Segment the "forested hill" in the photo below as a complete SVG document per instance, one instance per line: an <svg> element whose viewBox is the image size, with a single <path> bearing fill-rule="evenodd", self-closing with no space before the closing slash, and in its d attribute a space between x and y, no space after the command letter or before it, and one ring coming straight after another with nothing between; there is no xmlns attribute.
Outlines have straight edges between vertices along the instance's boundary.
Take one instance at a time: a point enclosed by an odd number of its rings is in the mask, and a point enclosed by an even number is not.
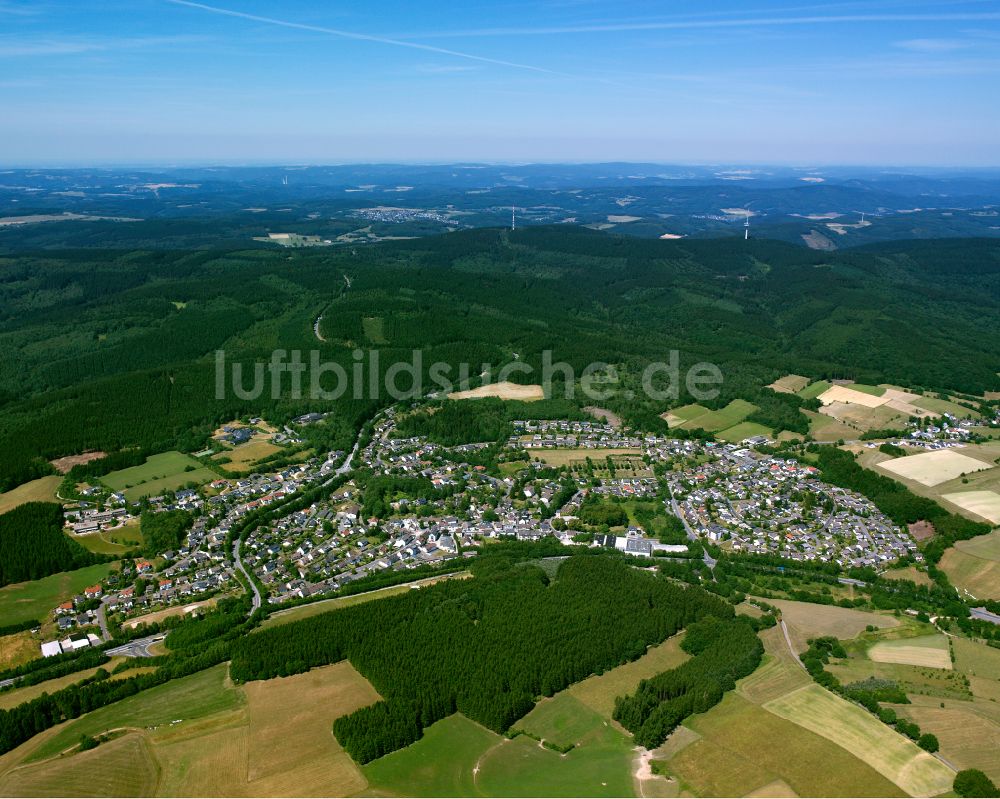
<svg viewBox="0 0 1000 799"><path fill-rule="evenodd" d="M382 400L339 401L336 405L288 399L216 400L212 353L224 347L230 360L268 359L273 348L315 350L350 369L355 347L379 349L383 366L420 348L425 368L435 361L504 364L514 359L539 369L543 350L579 369L596 359L618 364L633 380L645 364L680 350L682 369L704 359L719 364L726 378L721 399L759 396L762 386L786 372L979 393L1000 388L1000 241L967 239L899 243L825 254L773 241L733 239L662 241L612 235L562 225L516 230L481 229L408 241L341 249L227 252L107 251L51 252L0 258L0 489L46 471L48 459L89 449L197 447L216 424L249 412L280 420L311 410L331 411L323 444L343 445ZM634 421L656 417L666 403L618 400L616 410ZM313 325L321 314L320 341Z"/></svg>

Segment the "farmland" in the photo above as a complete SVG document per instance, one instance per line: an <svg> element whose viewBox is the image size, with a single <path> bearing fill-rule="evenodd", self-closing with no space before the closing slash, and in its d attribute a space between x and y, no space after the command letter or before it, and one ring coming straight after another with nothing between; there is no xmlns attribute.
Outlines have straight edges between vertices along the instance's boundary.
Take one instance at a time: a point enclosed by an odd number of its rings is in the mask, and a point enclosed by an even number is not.
<svg viewBox="0 0 1000 799"><path fill-rule="evenodd" d="M472 576L466 570L452 574L436 576L398 585L377 589L371 591L309 603L274 613L261 625L260 629L281 625L373 600L381 599L421 587L432 585L442 580L451 579L462 579Z"/></svg>
<svg viewBox="0 0 1000 799"><path fill-rule="evenodd" d="M958 542L944 553L940 563L941 568L947 573L954 584L977 598L989 598L1000 599L1000 531L995 531L987 535L965 541Z"/></svg>
<svg viewBox="0 0 1000 799"><path fill-rule="evenodd" d="M767 386L771 389L780 393L797 393L802 391L808 386L810 382L809 378L798 375L790 374L778 379Z"/></svg>
<svg viewBox="0 0 1000 799"><path fill-rule="evenodd" d="M39 620L48 616L56 605L78 594L87 586L98 582L109 573L116 564L98 564L73 571L54 574L36 581L5 586L0 589L0 624L12 624L22 622L30 619Z"/></svg>
<svg viewBox="0 0 1000 799"><path fill-rule="evenodd" d="M234 688L228 681L225 664L169 683L93 712L28 745L20 753L23 766L1 773L15 763L8 757L0 766L0 795L32 795L60 783L52 794L71 792L76 795L296 795L303 796L354 795L367 787L365 778L332 736L331 723L336 717L378 700L378 693L345 662L298 675ZM91 735L121 727L131 731L91 751L53 758L54 754L77 743L81 734ZM104 767L106 771L96 780L89 769Z"/></svg>
<svg viewBox="0 0 1000 799"><path fill-rule="evenodd" d="M951 670L952 666L946 638L942 635L932 633L932 635L878 642L868 649L868 658L875 662L900 664Z"/></svg>
<svg viewBox="0 0 1000 799"><path fill-rule="evenodd" d="M745 420L747 416L758 410L756 406L740 398L732 401L722 409L714 411L697 404L685 406L668 411L664 417L672 427L678 427L684 429L702 429L712 432L720 431L731 428Z"/></svg>
<svg viewBox="0 0 1000 799"><path fill-rule="evenodd" d="M693 718L683 727L696 733L694 740L668 759L666 765L670 773L677 776L684 787L699 795L722 796L743 796L780 781L786 784L799 796L904 796L903 791L871 766L825 737L765 709L736 694L728 694L720 704L708 712Z"/></svg>
<svg viewBox="0 0 1000 799"><path fill-rule="evenodd" d="M112 472L102 478L102 482L114 491L123 491L127 499L131 501L142 497L155 495L167 490L174 490L191 483L204 483L215 479L217 475L194 459L177 451L172 451L149 456L144 464Z"/></svg>
<svg viewBox="0 0 1000 799"><path fill-rule="evenodd" d="M617 448L604 449L595 448L593 449L542 449L532 452L532 457L537 457L543 462L551 466L562 466L585 463L588 458L597 465L608 457L615 458L626 455L641 455L641 449Z"/></svg>
<svg viewBox="0 0 1000 799"><path fill-rule="evenodd" d="M724 441L738 443L748 438L761 435L771 438L774 432L769 428L757 423L751 422L742 422L725 429L717 433L717 437Z"/></svg>
<svg viewBox="0 0 1000 799"><path fill-rule="evenodd" d="M143 540L138 520L133 520L119 527L82 535L74 535L68 532L67 533L71 538L89 551L99 554L121 555L129 551L142 546Z"/></svg>
<svg viewBox="0 0 1000 799"><path fill-rule="evenodd" d="M763 705L767 710L834 742L888 778L906 792L916 796L931 796L949 791L955 773L932 756L861 708L816 685L808 685Z"/></svg>
<svg viewBox="0 0 1000 799"><path fill-rule="evenodd" d="M974 515L996 525L1000 525L1000 494L994 491L963 491L943 494L943 498Z"/></svg>
<svg viewBox="0 0 1000 799"><path fill-rule="evenodd" d="M268 436L258 435L250 441L219 453L213 456L213 460L227 459L222 465L227 472L242 473L251 471L255 463L281 450L279 446L271 443Z"/></svg>
<svg viewBox="0 0 1000 799"><path fill-rule="evenodd" d="M29 502L57 502L56 492L61 482L61 478L57 476L46 476L23 484L0 494L0 514L6 513L19 505Z"/></svg>
<svg viewBox="0 0 1000 799"><path fill-rule="evenodd" d="M6 669L20 665L38 657L41 640L29 630L18 632L0 637L0 669ZM4 707L9 694L0 694L0 707Z"/></svg>
<svg viewBox="0 0 1000 799"><path fill-rule="evenodd" d="M488 750L502 741L502 737L457 714L437 722L426 729L422 738L404 749L389 754L362 767L362 771L376 793L417 796L473 796L481 793L477 788L477 767Z"/></svg>
<svg viewBox="0 0 1000 799"><path fill-rule="evenodd" d="M991 469L991 464L952 450L938 450L880 462L877 467L893 475L913 480L926 486L934 486L964 475Z"/></svg>

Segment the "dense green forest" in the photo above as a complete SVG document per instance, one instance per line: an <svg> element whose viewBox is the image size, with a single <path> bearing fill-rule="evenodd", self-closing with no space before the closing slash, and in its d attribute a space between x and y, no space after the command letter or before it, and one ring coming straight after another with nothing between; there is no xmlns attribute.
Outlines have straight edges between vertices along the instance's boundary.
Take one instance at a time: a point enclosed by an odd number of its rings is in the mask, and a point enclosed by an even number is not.
<svg viewBox="0 0 1000 799"><path fill-rule="evenodd" d="M54 503L32 502L20 506L0 516L0 586L22 581L35 580L58 572L80 568L101 560L63 533L63 514L61 505Z"/></svg>
<svg viewBox="0 0 1000 799"><path fill-rule="evenodd" d="M356 761L367 762L416 741L428 725L457 711L500 733L530 710L538 696L549 696L577 681L640 656L649 647L708 614L728 619L734 614L731 605L695 587L684 588L668 580L631 568L618 556L580 555L564 560L551 584L544 571L528 563L510 564L492 557L474 565L475 580L449 582L262 631L234 644L231 677L239 682L292 674L348 658L385 699L336 721L333 732Z"/></svg>
<svg viewBox="0 0 1000 799"><path fill-rule="evenodd" d="M654 749L661 745L669 734L689 715L706 711L719 702L725 692L734 688L736 680L751 674L760 663L764 651L751 618L742 616L729 619L708 617L689 626L681 647L693 657L679 666L641 682L635 694L627 697L617 697L613 718L634 734L636 743L648 749Z"/></svg>
<svg viewBox="0 0 1000 799"><path fill-rule="evenodd" d="M253 413L281 421L313 409L332 413L309 431L317 446L345 447L358 427L389 397L347 394L336 401L293 399L288 384L275 396L241 400L231 389L216 398L214 352L224 348L229 365L265 361L274 349L317 351L322 360L339 363L350 375L356 348L379 350L378 378L394 361L411 361L417 349L424 392L432 388L431 363L449 364L446 376L458 381L460 362L495 377L504 363L532 369L509 375L514 381L539 383L545 351L579 375L590 362L605 361L619 370L618 394L601 403L633 423L655 428L665 408L690 400L682 376L696 362L718 364L725 379L713 408L741 396L761 407L751 419L777 429L806 430L798 399L761 388L785 372L958 390L974 395L999 387L1000 242L973 239L893 243L827 254L768 240L644 240L567 227L537 227L521 231L473 230L409 241L322 251L63 251L0 257L0 490L51 471L46 460L87 450L199 448L216 424ZM650 362L669 362L672 349L679 352L678 396L649 400L641 390L641 372ZM554 370L554 395L565 397L565 371ZM506 419L492 419L489 432L501 432ZM669 376L659 377L657 387L669 389ZM577 394L573 405L593 404Z"/></svg>

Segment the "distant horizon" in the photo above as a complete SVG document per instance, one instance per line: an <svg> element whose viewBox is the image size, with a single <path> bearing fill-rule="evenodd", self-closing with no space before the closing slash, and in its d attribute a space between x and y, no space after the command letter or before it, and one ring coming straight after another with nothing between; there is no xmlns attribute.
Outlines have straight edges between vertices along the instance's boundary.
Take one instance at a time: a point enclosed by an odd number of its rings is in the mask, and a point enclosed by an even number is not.
<svg viewBox="0 0 1000 799"><path fill-rule="evenodd" d="M776 169L797 171L842 170L878 170L906 172L979 172L1000 171L1000 162L977 164L915 163L783 162L708 160L695 161L638 159L634 160L609 159L571 160L534 159L514 160L465 159L457 160L401 159L378 160L366 159L353 160L341 159L297 161L276 159L226 161L222 159L205 159L121 162L112 161L60 162L0 162L0 172L32 170L133 169L199 168L204 169L274 168L301 169L372 166L435 167L467 167L610 166L615 165L690 168L737 168L761 170Z"/></svg>

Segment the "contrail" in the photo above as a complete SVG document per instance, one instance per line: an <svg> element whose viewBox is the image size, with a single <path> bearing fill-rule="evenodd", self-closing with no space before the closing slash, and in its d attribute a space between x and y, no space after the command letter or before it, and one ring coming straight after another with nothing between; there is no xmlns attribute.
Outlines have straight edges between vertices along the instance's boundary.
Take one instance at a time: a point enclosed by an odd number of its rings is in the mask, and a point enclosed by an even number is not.
<svg viewBox="0 0 1000 799"><path fill-rule="evenodd" d="M217 14L272 25L326 34L343 38L395 46L475 61L484 63L574 79L578 76L541 67L487 57L419 43L326 27L271 18L228 9L221 8L187 0L166 0L168 2Z"/></svg>
<svg viewBox="0 0 1000 799"><path fill-rule="evenodd" d="M703 19L639 22L606 23L525 28L512 27L443 31L421 34L432 37L476 37L526 35L544 35L669 30L680 30L838 24L914 22L953 22L1000 21L1000 12L970 12L966 13L898 13L777 17L760 17L729 19Z"/></svg>

